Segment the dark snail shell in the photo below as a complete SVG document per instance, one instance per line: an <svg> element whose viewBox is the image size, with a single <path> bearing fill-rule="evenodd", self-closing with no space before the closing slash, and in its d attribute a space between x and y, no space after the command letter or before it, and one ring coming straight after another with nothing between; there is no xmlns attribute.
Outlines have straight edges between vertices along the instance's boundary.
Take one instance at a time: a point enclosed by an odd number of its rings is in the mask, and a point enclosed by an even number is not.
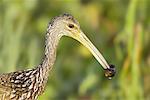
<svg viewBox="0 0 150 100"><path fill-rule="evenodd" d="M112 78L115 74L116 73L115 66L114 65L110 65L110 68L109 69L105 69L105 75L108 79L112 79Z"/></svg>

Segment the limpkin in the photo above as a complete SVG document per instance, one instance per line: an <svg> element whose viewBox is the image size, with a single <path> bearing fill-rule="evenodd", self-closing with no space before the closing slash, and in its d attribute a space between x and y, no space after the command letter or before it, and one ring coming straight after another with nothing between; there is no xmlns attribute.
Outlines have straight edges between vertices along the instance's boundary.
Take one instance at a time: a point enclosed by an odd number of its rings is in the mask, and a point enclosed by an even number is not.
<svg viewBox="0 0 150 100"><path fill-rule="evenodd" d="M36 100L40 94L41 95L43 93L48 79L49 74L55 61L56 57L56 52L57 46L59 41L62 36L68 36L78 41L88 48L89 50L94 56L102 66L105 71L105 76L110 77L114 76L115 72L114 66L113 65L109 65L101 54L85 35L80 28L80 26L76 19L71 15L69 14L62 14L52 19L47 28L45 44L45 51L43 59L40 64L36 67L32 69L23 70L19 71L1 74L0 75L0 100Z"/></svg>

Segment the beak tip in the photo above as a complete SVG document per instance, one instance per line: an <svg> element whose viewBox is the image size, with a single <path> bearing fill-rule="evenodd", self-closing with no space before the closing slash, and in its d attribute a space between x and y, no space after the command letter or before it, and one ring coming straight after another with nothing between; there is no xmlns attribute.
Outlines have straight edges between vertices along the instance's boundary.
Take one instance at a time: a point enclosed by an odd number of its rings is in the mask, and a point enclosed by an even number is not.
<svg viewBox="0 0 150 100"><path fill-rule="evenodd" d="M113 76L114 78L116 71L115 66L114 65L110 65L110 68L109 69L105 69L105 77L109 78L107 79L112 79Z"/></svg>

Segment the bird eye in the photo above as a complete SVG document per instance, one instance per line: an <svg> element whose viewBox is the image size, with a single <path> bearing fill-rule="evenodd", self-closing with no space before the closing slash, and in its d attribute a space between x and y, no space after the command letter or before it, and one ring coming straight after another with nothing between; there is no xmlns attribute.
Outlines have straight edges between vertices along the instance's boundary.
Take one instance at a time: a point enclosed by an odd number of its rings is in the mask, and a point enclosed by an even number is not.
<svg viewBox="0 0 150 100"><path fill-rule="evenodd" d="M69 24L68 27L70 28L74 28L74 25L73 24Z"/></svg>

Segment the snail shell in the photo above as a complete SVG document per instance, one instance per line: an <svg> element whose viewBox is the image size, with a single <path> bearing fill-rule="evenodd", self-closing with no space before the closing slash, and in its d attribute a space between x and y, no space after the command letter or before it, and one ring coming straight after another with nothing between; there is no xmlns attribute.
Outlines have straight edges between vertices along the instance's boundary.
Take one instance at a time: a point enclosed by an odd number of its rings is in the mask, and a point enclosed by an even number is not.
<svg viewBox="0 0 150 100"><path fill-rule="evenodd" d="M109 69L105 69L105 75L108 79L112 79L112 78L115 74L116 73L115 66L114 65L110 65L110 68Z"/></svg>

